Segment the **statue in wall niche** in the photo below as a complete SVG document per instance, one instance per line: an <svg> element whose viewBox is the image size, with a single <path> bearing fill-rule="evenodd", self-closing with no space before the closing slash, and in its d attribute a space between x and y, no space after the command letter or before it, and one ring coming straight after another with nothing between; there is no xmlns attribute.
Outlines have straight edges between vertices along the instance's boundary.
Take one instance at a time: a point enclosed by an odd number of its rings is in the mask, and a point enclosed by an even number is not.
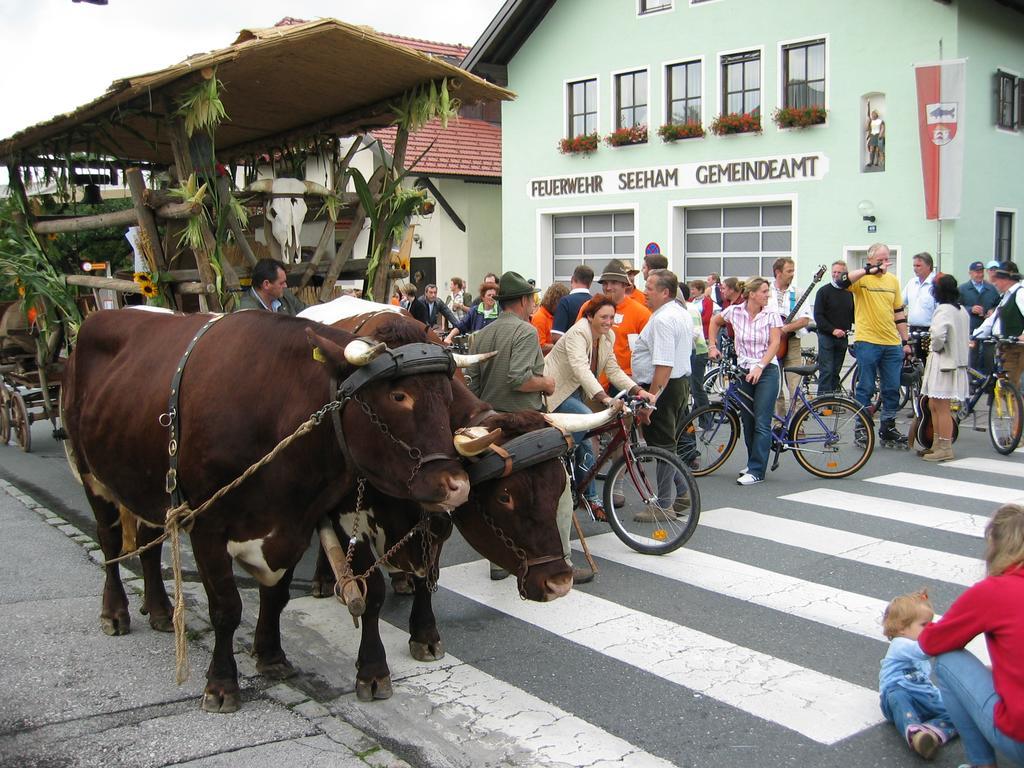
<svg viewBox="0 0 1024 768"><path fill-rule="evenodd" d="M865 132L865 137L868 161L865 167L872 170L885 171L885 138L886 129L885 122L880 116L877 109L872 109L869 101L867 107L867 118Z"/></svg>

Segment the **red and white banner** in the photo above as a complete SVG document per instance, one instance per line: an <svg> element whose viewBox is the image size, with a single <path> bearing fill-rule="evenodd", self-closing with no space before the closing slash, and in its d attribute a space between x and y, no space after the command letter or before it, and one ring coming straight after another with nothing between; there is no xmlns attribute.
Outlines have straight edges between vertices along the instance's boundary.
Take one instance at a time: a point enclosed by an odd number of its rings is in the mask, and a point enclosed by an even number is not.
<svg viewBox="0 0 1024 768"><path fill-rule="evenodd" d="M917 88L920 144L927 220L959 218L961 208L964 147L966 59L959 59L915 66Z"/></svg>

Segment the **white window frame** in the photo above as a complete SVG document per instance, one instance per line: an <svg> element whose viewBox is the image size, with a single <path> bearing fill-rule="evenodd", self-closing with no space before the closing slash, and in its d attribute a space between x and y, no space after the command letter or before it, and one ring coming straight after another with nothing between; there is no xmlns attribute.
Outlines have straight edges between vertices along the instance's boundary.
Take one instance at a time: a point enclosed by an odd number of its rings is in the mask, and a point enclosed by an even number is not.
<svg viewBox="0 0 1024 768"><path fill-rule="evenodd" d="M617 130L617 119L619 107L616 96L617 78L621 75L632 74L643 71L647 74L646 100L647 110L648 144L652 134L656 136L657 126L651 131L651 83L652 79L650 67L646 65L624 68L610 72L610 102L612 106L610 110L608 132ZM623 147L611 147L611 149L619 149Z"/></svg>
<svg viewBox="0 0 1024 768"><path fill-rule="evenodd" d="M993 254L993 259L995 255L995 246L997 242L998 234L998 229L997 225L999 213L1007 213L1011 214L1010 257L1012 261L1016 252L1016 248L1017 232L1019 224L1018 210L1014 208L996 206L993 211L993 245L994 249Z"/></svg>
<svg viewBox="0 0 1024 768"><path fill-rule="evenodd" d="M623 202L619 204L583 205L536 209L536 247L537 259L534 272L539 276L538 285L550 285L553 281L553 218L558 215L583 215L596 213L632 211L634 218L634 244L633 265L638 266L640 259L639 203ZM610 256L609 259L622 257Z"/></svg>
<svg viewBox="0 0 1024 768"><path fill-rule="evenodd" d="M904 270L904 249L901 243L885 243L891 252L896 251L896 275L901 287L901 291L905 283L905 277L901 274ZM883 242L881 241L875 241L865 244L844 245L842 258L846 263L849 269L857 269L860 265L850 263L851 254L855 252L867 252L870 247L875 242ZM912 267L907 279L912 272Z"/></svg>
<svg viewBox="0 0 1024 768"><path fill-rule="evenodd" d="M561 86L562 116L562 124L559 133L559 137L571 139L575 136L568 135L570 127L569 122L570 109L568 88L570 84L591 80L595 80L596 118L597 124L596 131L599 135L602 133L601 120L600 85L600 78L598 74L593 74L564 79Z"/></svg>
<svg viewBox="0 0 1024 768"><path fill-rule="evenodd" d="M823 125L829 125L831 78L830 62L831 52L831 44L829 32L818 35L806 35L795 39L780 41L777 45L777 70L778 74L776 96L776 108L782 108L785 104L785 91L786 85L783 81L785 69L784 62L785 47L818 41L822 41L825 46L825 98L826 120ZM777 130L784 131L794 130L797 128L780 128L776 125ZM762 130L765 122L762 118Z"/></svg>
<svg viewBox="0 0 1024 768"><path fill-rule="evenodd" d="M1009 75L1016 78L1013 99L1013 105L1015 116L1014 126L1010 128L1006 128L999 125L997 120L994 124L994 129L999 133L1011 135L1018 135L1024 128L1024 117L1019 113L1021 104L1020 101L1020 90L1024 85L1024 77L1020 72L1007 67L997 66L996 73ZM998 94L996 94L997 104L998 108Z"/></svg>
<svg viewBox="0 0 1024 768"><path fill-rule="evenodd" d="M688 0L690 7L698 6L711 5L721 1L719 0Z"/></svg>
<svg viewBox="0 0 1024 768"><path fill-rule="evenodd" d="M768 205L779 203L787 203L791 204L792 220L791 228L792 236L792 247L788 255L793 259L799 276L799 196L795 193L680 199L668 201L667 243L669 266L683 280L696 278L684 274L683 269L686 260L685 241L685 213L687 208L695 208ZM680 263L673 266L677 256L681 259ZM679 248L675 247L677 242L681 244Z"/></svg>
<svg viewBox="0 0 1024 768"><path fill-rule="evenodd" d="M668 75L668 69L675 65L699 62L701 69L701 126L707 129L707 71L705 57L701 55L686 57L666 61L661 64L662 94L660 107L661 111L661 119L658 126L669 122L671 117L670 102L670 79Z"/></svg>
<svg viewBox="0 0 1024 768"><path fill-rule="evenodd" d="M636 0L636 14L638 18L646 18L659 15L663 13L669 13L675 10L675 0L669 0L669 5L666 7L645 11L643 9L643 4L644 0Z"/></svg>
<svg viewBox="0 0 1024 768"><path fill-rule="evenodd" d="M766 103L765 74L765 51L763 45L741 47L716 53L716 116L723 114L723 94L724 82L723 71L724 57L743 53L758 52L760 69L759 77L760 85L760 103L762 132L765 126L765 121L771 119L771 110ZM733 134L730 136L757 136L755 132L744 134Z"/></svg>

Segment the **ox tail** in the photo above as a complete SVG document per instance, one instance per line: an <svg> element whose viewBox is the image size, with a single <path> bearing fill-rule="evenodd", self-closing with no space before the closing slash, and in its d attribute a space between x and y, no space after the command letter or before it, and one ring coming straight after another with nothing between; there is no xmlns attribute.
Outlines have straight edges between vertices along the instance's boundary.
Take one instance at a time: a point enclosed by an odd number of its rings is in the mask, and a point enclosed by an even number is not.
<svg viewBox="0 0 1024 768"><path fill-rule="evenodd" d="M125 506L118 504L119 519L122 535L122 544L121 555L127 554L135 551L138 545L137 542L138 522L134 514Z"/></svg>
<svg viewBox="0 0 1024 768"><path fill-rule="evenodd" d="M64 413L64 393L62 390L58 403L58 413L59 421L65 433L64 437L61 441L70 470L75 479L80 485L84 485L78 465L77 458L71 438L67 432L66 421Z"/></svg>

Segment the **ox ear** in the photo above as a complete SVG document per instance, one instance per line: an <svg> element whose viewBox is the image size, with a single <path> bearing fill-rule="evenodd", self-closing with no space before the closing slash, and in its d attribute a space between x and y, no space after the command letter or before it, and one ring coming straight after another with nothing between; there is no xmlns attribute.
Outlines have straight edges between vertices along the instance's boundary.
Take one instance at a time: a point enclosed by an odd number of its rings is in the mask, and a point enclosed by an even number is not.
<svg viewBox="0 0 1024 768"><path fill-rule="evenodd" d="M338 344L318 334L310 327L305 330L308 342L314 351L313 357L324 363L324 357L336 366L341 367L346 366L345 349ZM316 350L319 350L321 358L317 356Z"/></svg>

